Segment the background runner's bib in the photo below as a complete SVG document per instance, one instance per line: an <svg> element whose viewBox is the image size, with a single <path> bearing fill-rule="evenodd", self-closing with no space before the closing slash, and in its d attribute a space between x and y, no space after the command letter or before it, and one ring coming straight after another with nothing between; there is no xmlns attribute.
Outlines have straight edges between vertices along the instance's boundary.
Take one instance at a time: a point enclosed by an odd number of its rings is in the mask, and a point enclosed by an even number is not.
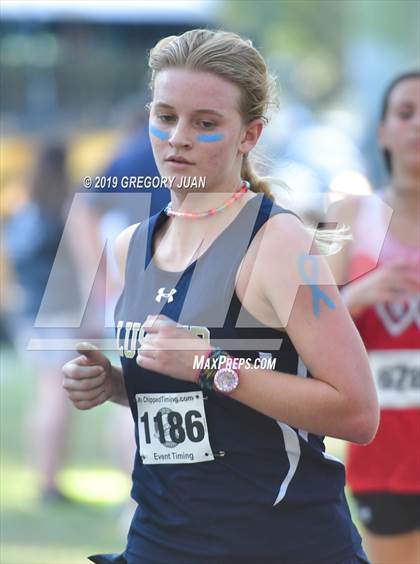
<svg viewBox="0 0 420 564"><path fill-rule="evenodd" d="M369 351L369 357L370 365L374 376L380 404L382 408L390 408L399 409L420 407L420 350L384 350L382 351Z"/></svg>

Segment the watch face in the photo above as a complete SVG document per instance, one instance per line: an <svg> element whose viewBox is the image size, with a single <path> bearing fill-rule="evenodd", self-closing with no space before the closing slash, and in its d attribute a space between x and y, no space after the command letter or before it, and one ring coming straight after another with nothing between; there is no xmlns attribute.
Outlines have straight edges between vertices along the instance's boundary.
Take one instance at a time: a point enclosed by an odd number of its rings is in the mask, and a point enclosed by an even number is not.
<svg viewBox="0 0 420 564"><path fill-rule="evenodd" d="M239 381L238 375L236 371L230 368L220 368L216 373L214 379L214 386L216 390L222 393L231 393L237 388Z"/></svg>

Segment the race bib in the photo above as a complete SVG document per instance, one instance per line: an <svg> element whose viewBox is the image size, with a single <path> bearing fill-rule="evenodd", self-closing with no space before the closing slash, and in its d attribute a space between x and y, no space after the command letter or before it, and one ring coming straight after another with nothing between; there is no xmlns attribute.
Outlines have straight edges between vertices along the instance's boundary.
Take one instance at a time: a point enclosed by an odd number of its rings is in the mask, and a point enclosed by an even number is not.
<svg viewBox="0 0 420 564"><path fill-rule="evenodd" d="M369 352L370 365L375 379L380 406L386 408L411 408L420 406L420 350L387 350L385 351L373 351Z"/></svg>
<svg viewBox="0 0 420 564"><path fill-rule="evenodd" d="M159 394L153 393L137 394L139 439L140 455L144 464L185 464L212 461L214 457L210 446L202 391Z"/></svg>

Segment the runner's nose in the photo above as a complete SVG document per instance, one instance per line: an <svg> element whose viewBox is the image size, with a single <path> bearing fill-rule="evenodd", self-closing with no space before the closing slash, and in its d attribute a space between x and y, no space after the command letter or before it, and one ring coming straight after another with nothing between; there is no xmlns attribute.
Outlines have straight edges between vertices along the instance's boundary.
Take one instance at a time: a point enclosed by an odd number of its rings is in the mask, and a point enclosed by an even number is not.
<svg viewBox="0 0 420 564"><path fill-rule="evenodd" d="M168 141L171 146L175 148L179 147L186 148L191 148L192 144L192 140L188 126L180 121L178 122L171 132Z"/></svg>

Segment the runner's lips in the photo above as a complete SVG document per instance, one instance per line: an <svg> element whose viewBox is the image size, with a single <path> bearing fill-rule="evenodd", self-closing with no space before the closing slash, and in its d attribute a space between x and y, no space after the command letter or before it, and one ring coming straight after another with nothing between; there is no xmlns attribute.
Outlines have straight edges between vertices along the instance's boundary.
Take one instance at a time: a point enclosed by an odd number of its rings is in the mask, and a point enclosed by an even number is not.
<svg viewBox="0 0 420 564"><path fill-rule="evenodd" d="M195 164L180 156L171 156L173 157L169 157L166 159L165 160L169 162L173 162L185 164Z"/></svg>

